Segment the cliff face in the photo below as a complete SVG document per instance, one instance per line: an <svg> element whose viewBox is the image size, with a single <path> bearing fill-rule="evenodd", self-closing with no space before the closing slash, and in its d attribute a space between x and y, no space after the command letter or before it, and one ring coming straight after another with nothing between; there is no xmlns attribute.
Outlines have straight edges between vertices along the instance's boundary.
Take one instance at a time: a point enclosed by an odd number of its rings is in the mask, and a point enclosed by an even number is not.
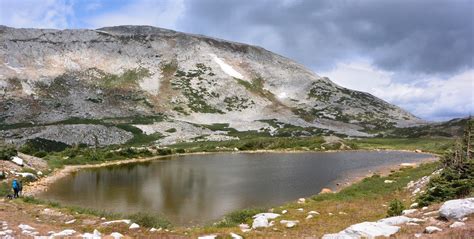
<svg viewBox="0 0 474 239"><path fill-rule="evenodd" d="M110 27L94 30L65 30L19 29L0 26L0 130L0 134L6 139L23 142L25 138L40 137L51 135L50 128L81 123L81 127L75 127L86 132L106 132L125 140L129 137L127 130L119 129L110 123L132 124L148 134L158 132L170 136L178 136L184 139L211 134L198 125L221 123L240 131L254 130L273 132L286 125L305 128L318 129L317 133L334 132L349 135L364 136L368 130L385 128L394 126L402 127L420 123L420 119L401 109L367 93L350 90L336 85L327 78L321 77L291 60L258 47L197 35L188 34L147 26L128 26ZM58 135L48 139L65 142ZM160 120L142 120L160 116ZM36 134L25 133L25 127ZM164 132L175 127L176 132Z"/></svg>

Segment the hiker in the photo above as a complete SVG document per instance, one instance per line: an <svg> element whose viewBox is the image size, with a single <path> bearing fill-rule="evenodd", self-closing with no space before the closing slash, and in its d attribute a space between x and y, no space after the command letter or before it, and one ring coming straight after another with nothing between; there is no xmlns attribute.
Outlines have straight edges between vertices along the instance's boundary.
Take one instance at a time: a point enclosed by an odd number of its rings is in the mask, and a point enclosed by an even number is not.
<svg viewBox="0 0 474 239"><path fill-rule="evenodd" d="M17 198L19 197L20 185L18 181L16 180L18 179L14 179L12 183L12 187L14 192L13 198Z"/></svg>

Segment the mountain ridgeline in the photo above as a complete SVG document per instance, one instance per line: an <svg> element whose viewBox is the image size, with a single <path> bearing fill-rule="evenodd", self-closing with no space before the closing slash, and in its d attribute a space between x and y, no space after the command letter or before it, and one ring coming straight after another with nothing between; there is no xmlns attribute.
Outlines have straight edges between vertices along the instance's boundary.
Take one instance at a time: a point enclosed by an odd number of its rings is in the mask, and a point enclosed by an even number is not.
<svg viewBox="0 0 474 239"><path fill-rule="evenodd" d="M69 145L77 144L96 145L121 144L127 142L156 142L163 145L186 141L238 139L236 135L228 132L253 132L257 134L302 136L311 135L338 134L352 136L369 136L378 131L392 128L413 126L425 122L411 114L367 93L351 90L337 85L325 77L320 77L296 62L259 47L207 37L147 26L120 26L89 30L18 29L0 26L0 135L5 141L19 145L32 140L54 141Z"/></svg>

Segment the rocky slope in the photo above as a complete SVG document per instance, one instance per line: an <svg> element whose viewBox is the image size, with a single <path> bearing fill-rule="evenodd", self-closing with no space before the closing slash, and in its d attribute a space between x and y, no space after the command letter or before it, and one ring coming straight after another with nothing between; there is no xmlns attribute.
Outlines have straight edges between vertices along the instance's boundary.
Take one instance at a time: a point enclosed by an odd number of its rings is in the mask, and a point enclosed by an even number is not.
<svg viewBox="0 0 474 239"><path fill-rule="evenodd" d="M300 128L303 135L336 133L354 136L367 136L375 129L412 126L424 122L411 114L367 93L346 89L335 84L327 78L319 76L291 60L255 46L146 26L126 26L110 27L94 30L70 30L18 29L0 26L0 135L7 141L20 144L33 137L43 137L69 144L79 143L102 145L123 143L130 139L130 133L139 128L147 134L166 134L169 143L212 135L225 135L226 131L210 131L201 125L224 124L228 128L243 131L255 130L272 134L285 127L292 126ZM61 136L60 132L81 131ZM211 137L219 140L227 137Z"/></svg>

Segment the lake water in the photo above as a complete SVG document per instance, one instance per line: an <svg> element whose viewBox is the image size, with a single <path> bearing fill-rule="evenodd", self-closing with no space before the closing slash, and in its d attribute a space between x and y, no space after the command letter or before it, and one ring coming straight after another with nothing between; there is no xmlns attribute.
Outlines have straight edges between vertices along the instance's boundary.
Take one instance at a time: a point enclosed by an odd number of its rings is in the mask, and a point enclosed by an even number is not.
<svg viewBox="0 0 474 239"><path fill-rule="evenodd" d="M81 170L55 182L48 191L37 196L41 198L60 202L66 204L126 213L143 212L162 214L174 224L183 225L206 223L220 218L231 211L252 207L266 207L317 194L322 188L333 186L336 181L355 173L368 173L387 166L420 161L432 157L431 155L405 152L349 152L313 153L223 153L200 155L174 156L172 160L156 160L147 162Z"/></svg>

